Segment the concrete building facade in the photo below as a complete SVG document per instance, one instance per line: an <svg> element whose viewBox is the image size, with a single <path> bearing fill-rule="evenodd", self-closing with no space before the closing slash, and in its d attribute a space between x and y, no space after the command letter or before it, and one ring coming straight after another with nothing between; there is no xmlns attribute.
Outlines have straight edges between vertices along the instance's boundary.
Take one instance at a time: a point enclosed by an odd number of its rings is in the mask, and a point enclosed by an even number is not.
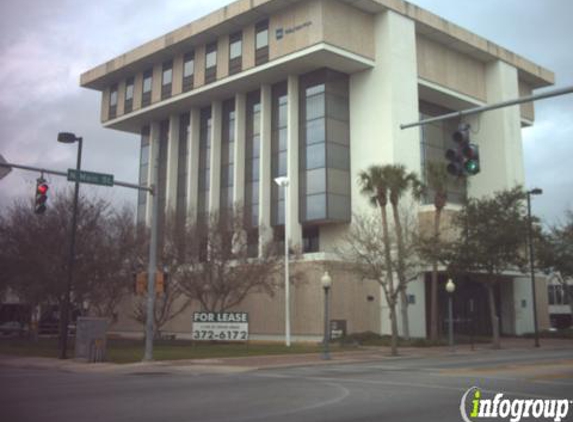
<svg viewBox="0 0 573 422"><path fill-rule="evenodd" d="M428 160L443 160L458 121L450 121L402 131L399 125L430 116L524 96L555 82L553 73L520 56L402 0L240 0L81 74L81 86L102 92L101 121L106 128L134 133L141 137L140 182L146 184L158 177L159 199L162 214L170 210L191 223L214 211L222 212L238 202L252 219L257 237L268 240L285 226L284 195L272 180L278 176L288 176L288 239L305 253L297 263L307 273L307 282L295 287L290 305L294 338L318 338L322 332L322 293L319 276L328 268L332 276L332 319L344 321L349 332L389 332L388 310L379 286L375 282L358 280L332 253L350 226L353 214L371 209L367 198L361 195L356 180L358 173L373 164L401 164L423 176ZM521 129L535 122L532 103L493 111L466 119L474 129L472 140L479 144L483 171L472 179L467 194L476 197L524 183ZM533 331L530 283L520 274L509 274L499 290L502 333L519 334ZM280 290L273 298L254 294L240 308L251 313L251 333L260 338L276 338L284 333L284 295ZM415 338L427 336L428 274L423 274L408 286L411 333ZM191 310L172 321L166 329L183 335L191 331ZM150 224L151 200L146 193L138 198L138 220ZM120 332L140 330L125 312L115 327ZM464 192L453 185L446 212L455 211ZM433 204L416 206L420 219L431 218ZM540 326L548 325L546 312L540 311ZM455 308L462 311L468 305L460 298ZM467 301L472 297L473 286L467 288Z"/></svg>

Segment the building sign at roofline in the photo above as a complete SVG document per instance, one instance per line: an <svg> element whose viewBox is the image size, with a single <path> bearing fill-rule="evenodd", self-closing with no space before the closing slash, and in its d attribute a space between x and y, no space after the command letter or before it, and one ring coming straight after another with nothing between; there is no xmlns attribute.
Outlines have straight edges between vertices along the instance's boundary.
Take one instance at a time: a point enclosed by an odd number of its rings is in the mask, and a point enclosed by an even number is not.
<svg viewBox="0 0 573 422"><path fill-rule="evenodd" d="M312 21L307 21L303 23L298 25L286 28L281 27L276 29L275 32L276 38L277 40L281 40L284 36L292 34L298 31L308 27L312 25Z"/></svg>

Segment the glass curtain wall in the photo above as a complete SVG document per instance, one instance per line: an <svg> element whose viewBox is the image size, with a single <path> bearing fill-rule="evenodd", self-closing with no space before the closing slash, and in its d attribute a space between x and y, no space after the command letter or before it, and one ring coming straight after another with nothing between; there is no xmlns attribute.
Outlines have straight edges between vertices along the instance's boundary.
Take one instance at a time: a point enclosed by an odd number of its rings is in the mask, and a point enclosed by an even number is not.
<svg viewBox="0 0 573 422"><path fill-rule="evenodd" d="M260 128L261 122L260 117L261 113L260 90L247 94L246 121L246 137L245 160L245 189L244 210L245 224L247 232L247 248L249 256L256 256L258 252L259 197L260 147L261 140L260 133Z"/></svg>
<svg viewBox="0 0 573 422"><path fill-rule="evenodd" d="M198 199L197 220L198 224L205 225L208 223L209 213L210 167L211 127L212 122L211 115L211 107L201 108L200 117L200 128L199 151Z"/></svg>
<svg viewBox="0 0 573 422"><path fill-rule="evenodd" d="M274 85L272 89L271 120L271 174L272 178L271 189L271 226L282 226L285 222L285 205L284 188L278 186L274 181L275 178L287 175L287 116L288 112L287 107L287 81Z"/></svg>
<svg viewBox="0 0 573 422"><path fill-rule="evenodd" d="M190 121L190 117L189 113L180 114L179 140L178 157L177 196L176 209L176 216L178 227L182 227L186 223L187 207L187 189L188 169L189 147Z"/></svg>
<svg viewBox="0 0 573 422"><path fill-rule="evenodd" d="M300 186L300 220L303 226L333 222L349 222L351 210L350 189L350 150L348 82L347 75L327 69L323 69L302 76L300 80L300 144L299 182ZM315 231L306 230L309 238L316 238ZM309 240L309 245L316 249L317 240Z"/></svg>
<svg viewBox="0 0 573 422"><path fill-rule="evenodd" d="M221 173L220 178L221 182L220 195L220 217L222 222L231 222L233 211L233 197L234 175L235 116L235 99L229 99L223 103L222 129L221 148Z"/></svg>

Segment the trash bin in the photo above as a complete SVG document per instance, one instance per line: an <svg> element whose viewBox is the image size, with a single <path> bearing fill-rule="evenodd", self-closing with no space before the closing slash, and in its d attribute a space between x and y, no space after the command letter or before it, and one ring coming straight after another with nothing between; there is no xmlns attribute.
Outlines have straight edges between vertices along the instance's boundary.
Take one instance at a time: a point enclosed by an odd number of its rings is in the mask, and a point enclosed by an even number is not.
<svg viewBox="0 0 573 422"><path fill-rule="evenodd" d="M108 322L106 318L84 317L79 317L77 320L75 349L75 359L84 359L90 362L101 362L105 361L106 355L106 335Z"/></svg>

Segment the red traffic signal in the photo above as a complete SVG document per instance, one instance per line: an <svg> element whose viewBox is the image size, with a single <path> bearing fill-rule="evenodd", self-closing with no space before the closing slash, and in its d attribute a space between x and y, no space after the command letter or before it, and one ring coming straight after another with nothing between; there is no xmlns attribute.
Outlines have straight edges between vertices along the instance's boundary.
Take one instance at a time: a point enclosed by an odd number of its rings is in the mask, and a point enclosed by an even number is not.
<svg viewBox="0 0 573 422"><path fill-rule="evenodd" d="M49 187L45 180L43 178L39 178L37 181L35 199L35 206L34 210L36 214L43 214L46 210L47 194Z"/></svg>

